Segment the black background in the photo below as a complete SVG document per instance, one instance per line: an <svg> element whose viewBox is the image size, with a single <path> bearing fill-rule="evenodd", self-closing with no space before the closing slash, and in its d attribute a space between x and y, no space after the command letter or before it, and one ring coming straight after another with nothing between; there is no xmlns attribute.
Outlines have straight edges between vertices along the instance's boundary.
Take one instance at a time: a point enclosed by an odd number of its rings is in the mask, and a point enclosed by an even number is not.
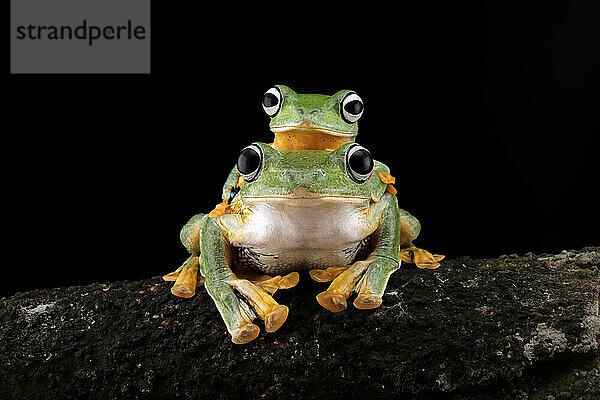
<svg viewBox="0 0 600 400"><path fill-rule="evenodd" d="M152 2L152 75L143 76L19 76L6 73L4 119L5 156L6 198L13 200L5 210L6 220L11 221L3 266L3 296L28 289L153 276L173 271L187 256L178 239L179 229L193 213L210 211L220 200L221 187L240 150L252 141L273 141L260 102L263 93L275 83L286 84L299 93L334 93L340 89L355 89L366 103L357 139L396 175L399 204L419 218L423 226L418 246L453 257L467 255L482 257L525 252L554 252L598 243L598 171L600 47L600 4L595 2L408 2L390 9L348 4L326 11L321 4L297 4L295 9L274 9L268 6L220 7L168 2Z"/></svg>

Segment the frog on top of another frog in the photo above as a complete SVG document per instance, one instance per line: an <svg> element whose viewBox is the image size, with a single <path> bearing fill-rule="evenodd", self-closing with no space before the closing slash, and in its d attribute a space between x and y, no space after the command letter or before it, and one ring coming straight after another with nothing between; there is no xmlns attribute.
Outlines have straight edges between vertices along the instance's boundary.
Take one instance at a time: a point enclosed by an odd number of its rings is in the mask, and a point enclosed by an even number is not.
<svg viewBox="0 0 600 400"><path fill-rule="evenodd" d="M276 135L272 146L280 151L293 150L326 150L331 151L346 143L354 142L358 132L357 120L362 116L364 105L358 94L350 90L341 90L331 96L320 94L298 94L288 87L283 85L276 85L264 94L262 104L264 110L270 118L270 129Z"/></svg>
<svg viewBox="0 0 600 400"><path fill-rule="evenodd" d="M268 144L280 151L324 150L331 151L346 143L353 143L358 133L358 126L357 122L362 115L364 108L363 101L357 93L351 90L341 90L330 96L322 94L302 94L296 93L290 88L284 85L275 85L264 93L262 100L262 106L265 112L270 118L269 126L275 137L273 142ZM223 187L222 201L212 212L214 216L226 210L230 193L238 190L237 185L240 176L237 169L233 167ZM384 178L390 191L395 195L395 189L392 185L396 179L387 173Z"/></svg>
<svg viewBox="0 0 600 400"><path fill-rule="evenodd" d="M353 305L365 309L378 307L389 277L400 265L400 260L415 264L421 268L437 268L442 257L412 246L421 228L416 218L398 207L393 178L385 165L374 160L368 150L354 142L357 132L356 122L365 108L356 92L342 90L332 96L299 94L280 84L266 92L262 101L265 112L271 117L270 127L276 135L273 144L255 143L243 149L223 188L222 202L208 214L196 214L181 230L180 239L191 255L181 267L162 278L175 282L171 291L178 296L188 298L194 295L196 287L204 284L222 316L234 343L246 343L258 337L259 329L252 321L257 317L263 319L267 332L274 332L286 321L289 309L272 298L276 290L291 288L299 282L298 271L309 270L311 278L319 282L331 282L329 288L317 296L317 302L330 311L337 312L346 308L346 301L354 292L359 293Z"/></svg>

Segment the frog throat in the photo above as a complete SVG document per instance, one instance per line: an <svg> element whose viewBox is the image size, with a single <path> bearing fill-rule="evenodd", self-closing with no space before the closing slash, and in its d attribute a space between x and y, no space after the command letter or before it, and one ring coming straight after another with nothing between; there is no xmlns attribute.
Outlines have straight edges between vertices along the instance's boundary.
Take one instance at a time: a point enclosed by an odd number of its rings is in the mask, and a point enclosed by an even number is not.
<svg viewBox="0 0 600 400"><path fill-rule="evenodd" d="M320 150L333 151L342 145L353 141L353 135L336 134L334 131L323 129L292 127L275 127L271 129L275 134L275 138L273 142L273 147L279 151L296 150Z"/></svg>

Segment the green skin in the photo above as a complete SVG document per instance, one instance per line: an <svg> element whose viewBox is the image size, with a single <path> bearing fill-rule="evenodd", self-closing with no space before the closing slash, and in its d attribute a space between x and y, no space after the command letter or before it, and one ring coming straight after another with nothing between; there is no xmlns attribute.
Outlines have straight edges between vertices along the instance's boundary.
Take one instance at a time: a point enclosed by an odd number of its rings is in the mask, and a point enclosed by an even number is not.
<svg viewBox="0 0 600 400"><path fill-rule="evenodd" d="M282 273L310 268L323 269L332 266L352 265L332 282L327 300L335 302L334 307L345 308L346 300L353 292L359 293L354 304L360 308L373 308L379 305L390 275L399 268L398 252L419 234L420 223L407 212L399 208L396 197L386 192L387 185L379 179L378 172L390 173L388 167L375 161L374 170L366 182L358 183L350 178L346 161L347 144L332 152L315 150L279 152L267 144L257 143L263 151L263 166L257 178L251 182L244 181L232 202L231 211L218 218L210 218L205 214L197 214L182 229L181 240L193 257L199 255L199 270L205 281L206 289L214 301L235 343L245 343L258 335L258 327L252 323L256 312L236 296L236 291L243 296L256 308L252 293L270 297L268 293L250 282L237 276L236 248L267 246L269 254L263 254L265 263L257 262L255 270ZM342 260L342 251L363 238L371 243L365 258ZM329 219L327 225L334 236L311 237L311 233L325 219ZM228 179L223 191L223 199L227 199L232 184L240 174L235 169ZM352 274L356 275L352 285L341 291L331 289ZM323 264L298 266L309 257L321 257ZM269 331L269 325L276 325L269 315L260 315ZM296 249L289 237L300 233L302 237ZM272 236L261 242L260 235L269 231ZM286 213L283 224L277 217L278 213ZM263 211L276 209L274 214ZM310 250L302 251L307 246Z"/></svg>
<svg viewBox="0 0 600 400"><path fill-rule="evenodd" d="M280 90L282 97L282 103L281 108L278 113L270 121L270 128L275 132L281 128L299 125L305 119L315 129L321 129L330 133L345 136L353 142L358 133L358 129L357 122L352 123L348 123L342 119L340 112L340 103L347 93L352 92L349 90L341 90L331 96L320 94L298 94L288 87L283 85L276 85Z"/></svg>
<svg viewBox="0 0 600 400"><path fill-rule="evenodd" d="M340 104L343 99L352 90L341 90L333 95L313 94L297 94L290 88L284 85L276 85L280 90L282 97L282 103L279 111L270 121L269 125L273 133L288 129L298 130L303 123L307 128L300 128L312 132L321 132L346 139L350 142L354 142L358 132L358 122L348 123L340 116ZM224 191L233 185L237 176L237 171L234 166L224 186Z"/></svg>

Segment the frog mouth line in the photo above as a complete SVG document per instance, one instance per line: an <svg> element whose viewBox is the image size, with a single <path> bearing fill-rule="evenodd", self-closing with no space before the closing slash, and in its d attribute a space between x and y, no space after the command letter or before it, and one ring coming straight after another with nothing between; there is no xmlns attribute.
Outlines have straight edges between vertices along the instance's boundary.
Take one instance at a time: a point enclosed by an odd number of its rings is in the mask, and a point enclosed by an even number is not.
<svg viewBox="0 0 600 400"><path fill-rule="evenodd" d="M249 203L270 202L277 202L284 201L293 203L297 203L300 205L318 202L359 203L363 203L369 200L369 197L336 195L323 195L313 194L306 192L301 193L303 194L277 195L251 196L244 196L244 201Z"/></svg>
<svg viewBox="0 0 600 400"><path fill-rule="evenodd" d="M346 137L346 138L353 137L357 134L351 133L325 128L313 126L305 126L298 124L291 124L287 125L274 126L270 129L275 133L282 133L286 132L299 130L304 131L313 131L322 133L333 136Z"/></svg>

